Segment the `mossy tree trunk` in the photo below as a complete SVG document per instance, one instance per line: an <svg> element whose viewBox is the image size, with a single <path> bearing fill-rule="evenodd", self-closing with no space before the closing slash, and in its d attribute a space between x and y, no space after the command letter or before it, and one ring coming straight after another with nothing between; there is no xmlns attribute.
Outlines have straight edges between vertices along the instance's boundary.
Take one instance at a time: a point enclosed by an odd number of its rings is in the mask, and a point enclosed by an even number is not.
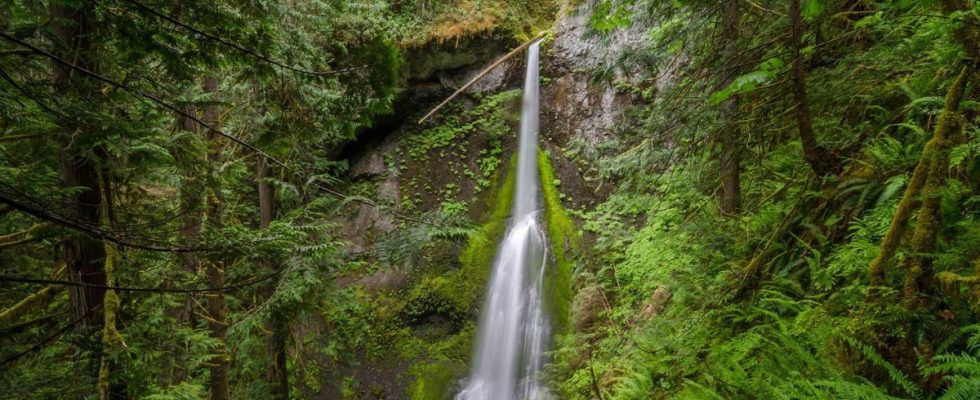
<svg viewBox="0 0 980 400"><path fill-rule="evenodd" d="M102 351L97 386L100 400L106 400L118 398L125 398L123 391L118 387L114 387L110 377L112 358L112 354L119 350L124 344L122 337L117 328L116 322L120 304L120 298L114 289L106 289L103 300L103 326L101 339L102 343ZM104 267L107 286L115 286L115 267L119 257L115 248L109 240L102 240L105 252ZM109 200L101 202L100 221L105 226L110 226L110 217L108 207ZM108 182L100 175L100 180L103 193L108 193L104 190Z"/></svg>
<svg viewBox="0 0 980 400"><path fill-rule="evenodd" d="M224 293L219 291L208 293L205 306L209 328L212 337L218 341L217 354L210 360L210 388L211 400L229 400L229 384L230 354L226 343L227 327L227 306ZM223 201L220 178L217 174L222 160L223 147L219 135L212 130L208 130L205 135L209 145L207 160L209 178L207 183L208 191L207 204L205 208L205 217L208 225L219 228L222 224L222 213ZM221 287L225 285L225 261L218 256L218 258L205 261L205 276L210 286ZM204 108L203 121L214 128L218 123L218 112L214 102L217 98L212 98L212 104ZM203 85L205 93L215 97L218 95L218 78L213 75L204 78Z"/></svg>
<svg viewBox="0 0 980 400"><path fill-rule="evenodd" d="M913 236L912 251L931 251L934 247L936 230L938 229L938 191L944 183L951 136L959 129L959 107L967 84L968 76L972 73L968 65L961 72L949 89L945 99L944 107L932 137L926 144L921 157L906 188L876 257L869 265L869 277L872 288L884 286L885 267L897 250L901 240L907 229L908 221L914 209L920 204L925 203L919 214L916 231ZM924 260L910 262L904 297L909 298L912 290L917 295L923 274ZM926 194L924 199L919 198L925 187ZM915 255L913 259L921 256Z"/></svg>

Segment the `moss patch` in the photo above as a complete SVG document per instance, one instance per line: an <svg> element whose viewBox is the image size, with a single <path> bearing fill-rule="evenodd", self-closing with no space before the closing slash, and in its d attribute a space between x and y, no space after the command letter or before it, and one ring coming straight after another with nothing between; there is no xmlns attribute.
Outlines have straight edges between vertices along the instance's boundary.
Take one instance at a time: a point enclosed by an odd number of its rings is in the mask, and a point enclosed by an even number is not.
<svg viewBox="0 0 980 400"><path fill-rule="evenodd" d="M555 333L561 333L566 331L569 325L569 309L573 296L571 284L572 273L575 263L574 258L580 248L580 241L578 233L574 224L565 211L558 188L560 181L556 178L547 152L539 148L538 161L549 245L549 254L554 262L555 268L549 270L545 279L544 288L548 301L547 307L553 319Z"/></svg>
<svg viewBox="0 0 980 400"><path fill-rule="evenodd" d="M418 378L409 389L409 398L413 400L438 400L451 398L448 392L447 388L451 386L455 379L455 375L454 371L460 368L459 363L454 362L447 360L442 360L431 363L420 365L413 372Z"/></svg>
<svg viewBox="0 0 980 400"><path fill-rule="evenodd" d="M505 34L519 40L525 40L532 33L551 25L558 8L558 2L551 0L519 3L501 0L450 0L435 2L420 2L416 4L409 2L393 7L396 30L391 33L403 48L413 50L428 44L442 44L453 45L469 38L479 37L494 33Z"/></svg>
<svg viewBox="0 0 980 400"><path fill-rule="evenodd" d="M489 271L499 242L504 234L512 205L515 182L515 167L516 159L512 158L506 177L500 187L493 196L492 206L488 210L489 215L484 224L472 235L460 256L460 261L463 267L457 271L467 288L463 293L474 296L470 298L470 305L474 308L478 305L483 296L489 275Z"/></svg>
<svg viewBox="0 0 980 400"><path fill-rule="evenodd" d="M423 278L413 289L414 298L436 298L441 300L434 303L448 306L456 312L471 312L477 309L483 298L496 248L504 233L513 199L515 177L514 158L505 178L493 195L483 224L470 238L460 255L461 268L442 275ZM458 332L428 346L424 360L412 366L409 373L416 377L408 390L408 396L413 400L438 400L451 398L451 388L460 377L459 373L466 371L471 354L476 330L476 322L469 322Z"/></svg>

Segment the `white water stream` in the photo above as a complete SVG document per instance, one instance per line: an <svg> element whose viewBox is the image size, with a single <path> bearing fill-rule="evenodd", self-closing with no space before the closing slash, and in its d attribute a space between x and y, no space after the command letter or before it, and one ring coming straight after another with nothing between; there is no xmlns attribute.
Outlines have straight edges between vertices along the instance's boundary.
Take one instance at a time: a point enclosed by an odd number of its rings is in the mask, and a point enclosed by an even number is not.
<svg viewBox="0 0 980 400"><path fill-rule="evenodd" d="M514 199L511 220L494 262L488 294L482 312L473 369L464 389L456 396L456 400L538 400L550 398L546 389L539 380L544 361L543 356L549 337L549 325L543 310L542 297L542 286L547 256L546 238L537 217L540 200L539 172L537 166L537 140L539 125L539 86L538 77L539 43L534 43L528 48L526 77L523 98Z"/></svg>

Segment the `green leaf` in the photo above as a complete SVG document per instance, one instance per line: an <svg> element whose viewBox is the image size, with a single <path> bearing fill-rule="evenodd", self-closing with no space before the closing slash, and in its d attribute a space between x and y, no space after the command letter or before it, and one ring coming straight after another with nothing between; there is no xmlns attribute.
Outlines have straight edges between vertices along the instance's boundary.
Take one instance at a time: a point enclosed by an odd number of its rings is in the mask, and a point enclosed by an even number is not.
<svg viewBox="0 0 980 400"><path fill-rule="evenodd" d="M823 12L824 8L823 0L805 0L802 6L801 12L803 17L807 20L812 20L819 16Z"/></svg>
<svg viewBox="0 0 980 400"><path fill-rule="evenodd" d="M708 99L710 104L716 105L726 100L736 94L750 92L754 90L760 85L772 80L776 75L784 66L783 62L777 58L771 58L760 63L756 70L750 72L735 78L730 85L711 94Z"/></svg>

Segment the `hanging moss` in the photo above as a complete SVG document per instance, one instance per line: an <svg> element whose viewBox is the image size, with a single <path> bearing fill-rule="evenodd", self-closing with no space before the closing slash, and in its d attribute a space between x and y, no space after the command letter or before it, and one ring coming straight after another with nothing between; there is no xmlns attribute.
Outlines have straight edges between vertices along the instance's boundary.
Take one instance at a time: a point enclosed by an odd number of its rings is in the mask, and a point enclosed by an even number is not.
<svg viewBox="0 0 980 400"><path fill-rule="evenodd" d="M109 361L111 354L124 345L123 339L116 326L117 313L120 306L120 300L114 289L106 289L103 299L103 311L102 352L97 386L100 399L105 400L109 399L110 379ZM104 265L107 286L116 286L114 271L115 263L118 257L116 250L108 240L103 240L105 254ZM103 226L108 226L110 222L108 208L108 201L102 201L100 209L100 219ZM105 193L102 175L99 173L100 192Z"/></svg>
<svg viewBox="0 0 980 400"><path fill-rule="evenodd" d="M546 306L553 319L555 332L564 332L569 326L569 309L573 296L571 285L571 278L575 263L574 256L580 250L580 240L574 224L565 211L560 198L560 193L557 187L560 182L556 178L547 152L539 149L538 156L538 161L549 245L549 254L554 262L554 268L549 270L544 281L545 292L548 300Z"/></svg>

